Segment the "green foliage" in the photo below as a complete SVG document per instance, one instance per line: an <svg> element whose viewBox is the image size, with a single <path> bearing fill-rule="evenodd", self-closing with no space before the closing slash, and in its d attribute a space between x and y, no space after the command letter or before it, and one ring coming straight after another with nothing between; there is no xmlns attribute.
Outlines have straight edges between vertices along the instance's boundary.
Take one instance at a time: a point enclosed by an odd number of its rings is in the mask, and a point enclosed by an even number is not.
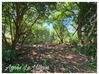
<svg viewBox="0 0 99 74"><path fill-rule="evenodd" d="M95 59L91 60L90 60L85 63L86 67L90 69L90 70L95 72L97 68L97 60Z"/></svg>
<svg viewBox="0 0 99 74"><path fill-rule="evenodd" d="M96 22L96 17L97 9L96 11L97 7L97 4L95 3L90 3L92 2L88 3L84 3L86 2L82 3L82 2L77 4L80 10L79 11L77 19L78 17L78 31L77 29L79 39L84 40L86 41L87 39L87 42L94 39L95 42L96 36L96 31L97 25L96 27L97 23L96 25L97 20ZM83 20L83 21L82 22L82 20ZM94 22L93 23L93 21L94 21ZM80 24L79 25L79 23L80 23Z"/></svg>
<svg viewBox="0 0 99 74"><path fill-rule="evenodd" d="M88 73L91 72L93 73L96 72L97 68L97 60L95 59L89 59L88 61L81 64L80 67L83 67L87 70L89 70Z"/></svg>
<svg viewBox="0 0 99 74"><path fill-rule="evenodd" d="M91 67L92 70L96 70L97 66L97 61L95 60L90 61L88 62L88 66Z"/></svg>
<svg viewBox="0 0 99 74"><path fill-rule="evenodd" d="M48 60L47 58L43 60L43 65L45 66L49 66L51 62L49 58Z"/></svg>
<svg viewBox="0 0 99 74"><path fill-rule="evenodd" d="M7 48L3 49L3 53L2 51L3 57L3 61L11 63L12 62L17 59L17 55L15 49L13 49L9 47L10 48Z"/></svg>
<svg viewBox="0 0 99 74"><path fill-rule="evenodd" d="M33 26L33 29L31 35L29 35L28 34L27 39L24 43L28 44L26 43L30 44L34 43L35 44L43 43L50 42L51 38L50 32L44 27L42 27L42 28L37 26Z"/></svg>
<svg viewBox="0 0 99 74"><path fill-rule="evenodd" d="M70 43L76 46L77 46L78 42L79 42L78 38L74 37L76 38L71 37L69 40L69 44Z"/></svg>
<svg viewBox="0 0 99 74"><path fill-rule="evenodd" d="M81 53L82 54L86 55L87 56L93 56L95 59L96 55L96 48L97 50L96 45L90 44L89 45L81 46L77 46L77 51Z"/></svg>

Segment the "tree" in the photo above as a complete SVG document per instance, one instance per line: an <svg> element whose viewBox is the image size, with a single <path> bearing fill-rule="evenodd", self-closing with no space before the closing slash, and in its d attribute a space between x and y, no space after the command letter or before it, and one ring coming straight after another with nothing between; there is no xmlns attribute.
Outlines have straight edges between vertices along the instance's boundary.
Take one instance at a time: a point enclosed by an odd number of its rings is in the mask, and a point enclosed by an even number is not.
<svg viewBox="0 0 99 74"><path fill-rule="evenodd" d="M6 31L7 28L9 29L8 30L11 32L8 32L10 36L11 40L10 38L11 41L10 44L13 49L15 49L16 44L19 42L20 38L24 39L23 40L22 43L23 43L26 37L31 31L33 25L38 22L39 19L45 19L43 18L47 17L47 13L49 16L49 10L53 9L53 5L55 5L55 3L24 3L26 2L20 3L21 2L17 3L18 2L14 3L3 3L3 17L4 21L3 19L4 24L3 22L4 26L9 26L7 27L6 28L6 29L3 30ZM6 33L4 32L5 34L2 35L5 36ZM30 22L32 21L34 20L34 22ZM30 28L26 28L26 26L28 27ZM4 37L4 38L6 39L6 37ZM47 7L47 11L46 9ZM5 40L3 40L5 41L7 40ZM46 11L48 12L45 12ZM27 14L28 13L30 14Z"/></svg>
<svg viewBox="0 0 99 74"><path fill-rule="evenodd" d="M92 37L93 35L95 39L96 36L96 12L97 14L96 9L96 5L97 7L96 3L79 3L78 6L80 10L78 16L78 28L77 33L78 31L78 36L82 41L82 42L87 40L88 41L84 43L88 43L94 38ZM93 40L95 41L97 40ZM82 20L83 20L83 21L82 22ZM87 39L86 40L86 38L87 38ZM96 44L96 43L95 42L95 44Z"/></svg>

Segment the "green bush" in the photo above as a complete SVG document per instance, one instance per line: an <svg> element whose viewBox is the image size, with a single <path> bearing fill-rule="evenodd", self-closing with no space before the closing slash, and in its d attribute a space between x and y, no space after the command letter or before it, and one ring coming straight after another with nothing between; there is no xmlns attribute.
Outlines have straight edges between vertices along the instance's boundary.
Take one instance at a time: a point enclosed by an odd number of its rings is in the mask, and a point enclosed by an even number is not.
<svg viewBox="0 0 99 74"><path fill-rule="evenodd" d="M96 45L88 44L90 45L79 46L77 47L77 51L81 53L82 54L86 55L87 56L93 56L95 59L96 55Z"/></svg>
<svg viewBox="0 0 99 74"><path fill-rule="evenodd" d="M94 61L90 61L89 65L92 69L96 69L98 67L96 66L97 64L96 60L92 60Z"/></svg>
<svg viewBox="0 0 99 74"><path fill-rule="evenodd" d="M3 55L2 59L3 57L3 61L8 62L9 62L9 63L17 58L17 54L15 50L16 49L13 49L9 47L10 48L7 48L3 49L2 53Z"/></svg>
<svg viewBox="0 0 99 74"><path fill-rule="evenodd" d="M91 70L96 71L97 69L97 60L95 59L93 60L89 60L86 64Z"/></svg>

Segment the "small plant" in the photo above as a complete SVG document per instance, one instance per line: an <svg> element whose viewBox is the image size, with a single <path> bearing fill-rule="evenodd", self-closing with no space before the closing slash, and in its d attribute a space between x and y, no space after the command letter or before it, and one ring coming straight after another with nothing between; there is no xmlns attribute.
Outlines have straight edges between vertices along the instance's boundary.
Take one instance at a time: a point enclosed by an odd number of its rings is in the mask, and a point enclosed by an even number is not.
<svg viewBox="0 0 99 74"><path fill-rule="evenodd" d="M94 60L92 60L88 61L86 65L89 67L90 67L91 70L96 71L97 67L97 62L95 58Z"/></svg>
<svg viewBox="0 0 99 74"><path fill-rule="evenodd" d="M48 66L50 63L49 59L44 59L43 64L46 66Z"/></svg>
<svg viewBox="0 0 99 74"><path fill-rule="evenodd" d="M96 57L96 46L91 44L88 45L80 46L77 47L77 52L81 52L79 53L83 54L87 56L91 56Z"/></svg>
<svg viewBox="0 0 99 74"><path fill-rule="evenodd" d="M16 54L17 56L15 49L10 48L7 48L3 49L3 53L2 51L3 57L3 61L8 62L10 62L16 59L17 58Z"/></svg>

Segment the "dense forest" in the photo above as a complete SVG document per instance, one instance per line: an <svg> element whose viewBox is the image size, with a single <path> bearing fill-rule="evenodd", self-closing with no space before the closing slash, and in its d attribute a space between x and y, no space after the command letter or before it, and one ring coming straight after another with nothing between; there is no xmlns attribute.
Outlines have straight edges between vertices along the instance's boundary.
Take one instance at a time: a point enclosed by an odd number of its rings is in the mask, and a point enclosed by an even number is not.
<svg viewBox="0 0 99 74"><path fill-rule="evenodd" d="M58 73L79 73L83 72L88 73L92 72L92 73L96 72L97 66L97 3L93 2L3 2L2 5L2 72L7 73Z"/></svg>

